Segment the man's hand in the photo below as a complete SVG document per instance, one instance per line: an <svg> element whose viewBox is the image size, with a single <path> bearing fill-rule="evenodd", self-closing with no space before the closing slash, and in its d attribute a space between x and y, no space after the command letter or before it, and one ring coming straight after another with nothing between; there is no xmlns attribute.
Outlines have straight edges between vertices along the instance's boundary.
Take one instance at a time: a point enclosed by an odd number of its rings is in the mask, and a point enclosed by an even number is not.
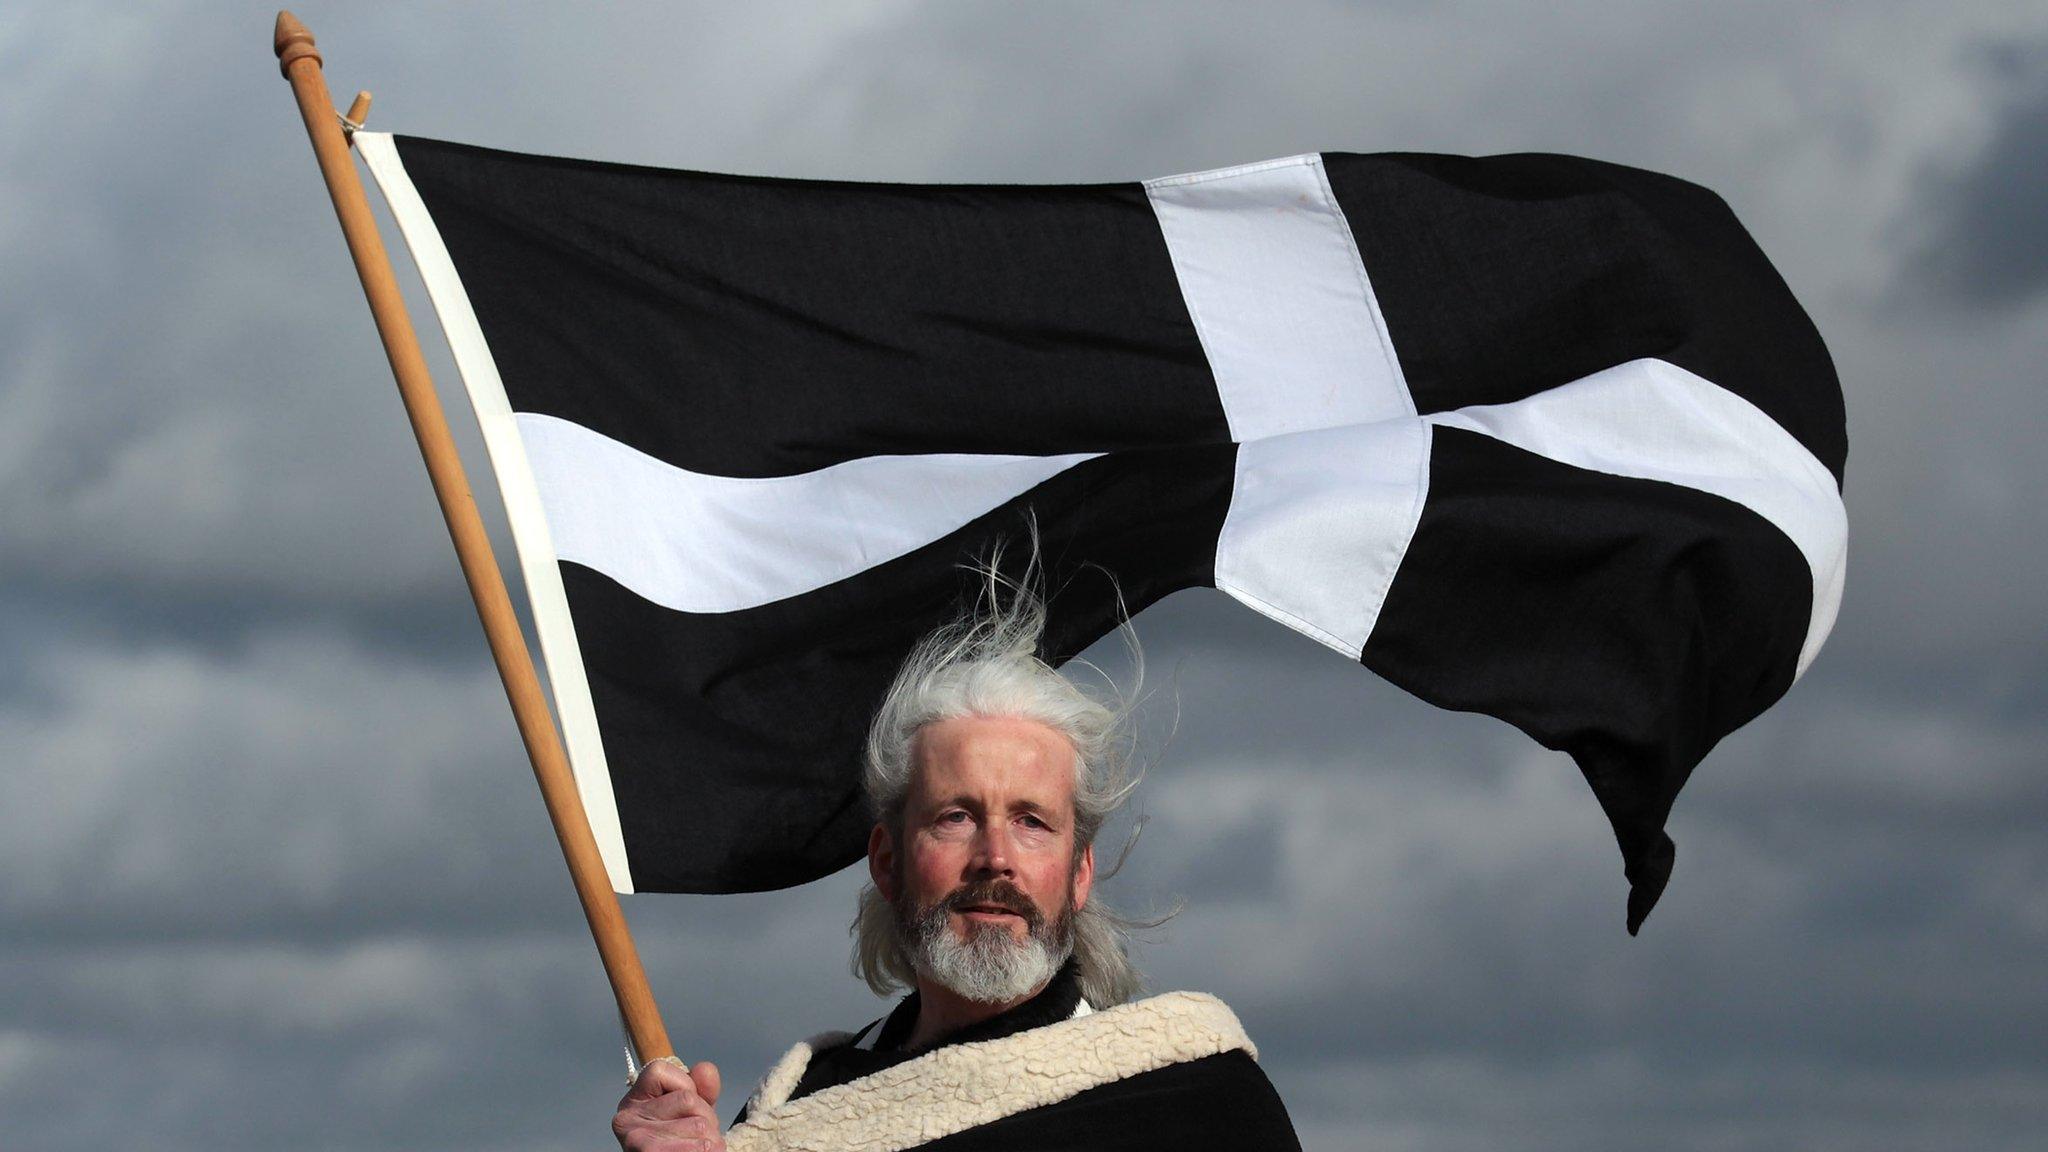
<svg viewBox="0 0 2048 1152"><path fill-rule="evenodd" d="M621 1101L611 1127L625 1152L723 1152L726 1146L714 1108L722 1085L717 1067L704 1061L685 1072L679 1061L665 1058L648 1062Z"/></svg>

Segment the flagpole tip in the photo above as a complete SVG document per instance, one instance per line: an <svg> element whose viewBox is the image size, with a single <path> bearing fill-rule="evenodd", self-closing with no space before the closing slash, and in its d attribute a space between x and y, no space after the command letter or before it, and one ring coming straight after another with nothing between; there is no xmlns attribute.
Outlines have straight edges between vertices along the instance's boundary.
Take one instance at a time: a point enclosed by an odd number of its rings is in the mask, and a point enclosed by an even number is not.
<svg viewBox="0 0 2048 1152"><path fill-rule="evenodd" d="M279 62L281 72L289 79L291 66L299 60L309 58L318 66L323 62L314 44L313 36L299 20L288 10L280 10L275 23L273 46Z"/></svg>

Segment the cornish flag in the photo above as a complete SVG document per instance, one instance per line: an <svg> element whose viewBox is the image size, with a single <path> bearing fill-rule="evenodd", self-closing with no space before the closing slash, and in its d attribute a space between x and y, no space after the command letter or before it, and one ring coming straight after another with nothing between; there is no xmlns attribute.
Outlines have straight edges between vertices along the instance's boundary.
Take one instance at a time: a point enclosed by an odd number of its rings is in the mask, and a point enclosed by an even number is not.
<svg viewBox="0 0 2048 1152"><path fill-rule="evenodd" d="M1777 700L1812 661L1835 619L1845 565L1844 408L1828 351L1787 287L1718 196L1656 173L1566 156L1306 155L1141 183L1067 186L902 185L754 178L549 158L359 131L353 138L392 207L449 337L503 491L572 763L613 883L621 891L748 891L800 884L853 862L866 843L857 754L874 705L912 641L958 609L972 562L1038 524L1052 592L1048 659L1066 660L1117 624L1116 584L1133 612L1182 587L1212 586L1437 705L1496 716L1575 758L1615 828L1629 881L1632 932L1666 884L1674 852L1662 826L1679 787L1713 744Z"/></svg>

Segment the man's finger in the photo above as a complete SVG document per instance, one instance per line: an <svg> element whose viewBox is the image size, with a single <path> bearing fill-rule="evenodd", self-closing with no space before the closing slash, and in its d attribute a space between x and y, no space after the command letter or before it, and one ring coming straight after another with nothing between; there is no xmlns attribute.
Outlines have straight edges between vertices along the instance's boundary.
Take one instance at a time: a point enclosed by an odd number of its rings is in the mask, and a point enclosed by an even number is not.
<svg viewBox="0 0 2048 1152"><path fill-rule="evenodd" d="M690 1077L694 1083L698 1093L707 1103L715 1105L719 1097L722 1084L721 1074L715 1064L705 1061L700 1062L690 1069Z"/></svg>
<svg viewBox="0 0 2048 1152"><path fill-rule="evenodd" d="M694 1095L698 1092L696 1083L677 1060L665 1057L646 1063L621 1102L622 1109L629 1104L680 1091L687 1091Z"/></svg>
<svg viewBox="0 0 2048 1152"><path fill-rule="evenodd" d="M717 1152L725 1147L724 1142L716 1136L690 1136L652 1130L637 1130L621 1138L621 1146L624 1152Z"/></svg>
<svg viewBox="0 0 2048 1152"><path fill-rule="evenodd" d="M713 1106L693 1091L673 1091L650 1099L626 1102L621 1113L654 1121L668 1121L693 1116L716 1118Z"/></svg>

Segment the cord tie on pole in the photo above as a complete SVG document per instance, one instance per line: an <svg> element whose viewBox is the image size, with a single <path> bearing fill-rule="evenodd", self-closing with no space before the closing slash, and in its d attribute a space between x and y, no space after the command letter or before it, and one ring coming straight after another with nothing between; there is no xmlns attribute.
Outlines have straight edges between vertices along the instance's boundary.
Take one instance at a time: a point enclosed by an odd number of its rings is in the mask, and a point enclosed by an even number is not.
<svg viewBox="0 0 2048 1152"><path fill-rule="evenodd" d="M372 100L371 92L359 90L347 112L338 114L345 138L352 138L354 132L363 129Z"/></svg>
<svg viewBox="0 0 2048 1152"><path fill-rule="evenodd" d="M640 1072L640 1067L637 1061L631 1031L622 1010L619 1017L622 1034L627 1083L629 1087L636 1083Z"/></svg>

